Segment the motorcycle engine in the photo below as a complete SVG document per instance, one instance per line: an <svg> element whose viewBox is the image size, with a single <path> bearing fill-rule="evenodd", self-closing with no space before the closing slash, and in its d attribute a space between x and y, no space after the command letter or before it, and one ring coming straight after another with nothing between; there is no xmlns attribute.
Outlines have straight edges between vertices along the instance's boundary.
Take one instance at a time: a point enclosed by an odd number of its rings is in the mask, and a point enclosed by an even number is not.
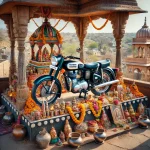
<svg viewBox="0 0 150 150"><path fill-rule="evenodd" d="M80 74L78 71L69 71L68 73L68 77L72 80L70 80L71 91L75 93L80 92L82 89L87 90L88 86L88 83L84 80L76 77L81 75Z"/></svg>

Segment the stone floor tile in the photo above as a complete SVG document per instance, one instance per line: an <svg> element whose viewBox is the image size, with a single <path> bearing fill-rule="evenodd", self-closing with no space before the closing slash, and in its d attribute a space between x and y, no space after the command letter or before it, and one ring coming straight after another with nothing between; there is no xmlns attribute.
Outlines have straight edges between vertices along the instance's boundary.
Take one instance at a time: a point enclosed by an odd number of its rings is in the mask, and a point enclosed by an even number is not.
<svg viewBox="0 0 150 150"><path fill-rule="evenodd" d="M132 149L136 147L141 144L139 141L135 140L136 139L126 134L125 135L119 136L108 141L108 143L109 143L116 146L121 147L125 149Z"/></svg>
<svg viewBox="0 0 150 150"><path fill-rule="evenodd" d="M82 147L81 146L81 150L125 150L125 149L112 145L108 143L107 142L106 140L105 143L101 145L98 144L94 142L89 144L87 144Z"/></svg>

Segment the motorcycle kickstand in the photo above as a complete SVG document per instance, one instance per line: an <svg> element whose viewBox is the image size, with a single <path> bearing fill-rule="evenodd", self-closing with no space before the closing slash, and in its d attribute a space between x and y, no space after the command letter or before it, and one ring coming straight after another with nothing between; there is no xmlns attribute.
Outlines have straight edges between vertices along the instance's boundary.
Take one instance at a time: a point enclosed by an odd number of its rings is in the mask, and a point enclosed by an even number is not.
<svg viewBox="0 0 150 150"><path fill-rule="evenodd" d="M79 98L83 98L86 99L86 94L87 96L88 92L87 90L81 90L79 96ZM84 94L84 96L80 96L82 95L83 92Z"/></svg>
<svg viewBox="0 0 150 150"><path fill-rule="evenodd" d="M88 93L87 89L84 94L85 94L84 97L84 99L88 98L86 96Z"/></svg>

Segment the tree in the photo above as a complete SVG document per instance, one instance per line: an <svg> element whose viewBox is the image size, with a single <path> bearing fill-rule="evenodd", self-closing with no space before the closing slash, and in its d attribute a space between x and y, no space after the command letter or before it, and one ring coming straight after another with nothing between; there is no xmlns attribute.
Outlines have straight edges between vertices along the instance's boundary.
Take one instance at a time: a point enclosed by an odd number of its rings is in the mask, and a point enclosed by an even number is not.
<svg viewBox="0 0 150 150"><path fill-rule="evenodd" d="M88 48L92 50L92 49L97 48L98 48L98 43L94 42L90 44L89 44Z"/></svg>
<svg viewBox="0 0 150 150"><path fill-rule="evenodd" d="M62 52L64 56L68 56L71 55L75 56L79 55L76 51L76 50L78 47L78 43L64 43L62 46Z"/></svg>

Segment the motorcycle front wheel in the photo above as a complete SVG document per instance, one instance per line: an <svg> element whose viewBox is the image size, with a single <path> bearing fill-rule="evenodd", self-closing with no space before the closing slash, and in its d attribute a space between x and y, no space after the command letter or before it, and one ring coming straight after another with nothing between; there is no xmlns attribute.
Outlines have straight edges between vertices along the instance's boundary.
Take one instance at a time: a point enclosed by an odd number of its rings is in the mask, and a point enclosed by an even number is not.
<svg viewBox="0 0 150 150"><path fill-rule="evenodd" d="M35 101L37 104L42 105L43 100L44 101L47 101L49 105L50 104L53 104L57 99L61 93L60 94L61 90L60 83L57 83L60 81L56 80L55 81L55 82L52 87L52 89L51 87L52 83L53 79L52 78L50 79L46 79L40 80L42 81L37 84L34 84L33 88L32 89L32 97ZM49 89L51 88L51 90ZM49 91L50 90L50 93Z"/></svg>
<svg viewBox="0 0 150 150"><path fill-rule="evenodd" d="M107 85L109 86L106 86L99 88L92 89L91 92L96 95L99 96L103 93L107 93L110 89L112 85ZM106 70L103 70L103 80L100 84L114 80L113 79L113 78L110 72Z"/></svg>

